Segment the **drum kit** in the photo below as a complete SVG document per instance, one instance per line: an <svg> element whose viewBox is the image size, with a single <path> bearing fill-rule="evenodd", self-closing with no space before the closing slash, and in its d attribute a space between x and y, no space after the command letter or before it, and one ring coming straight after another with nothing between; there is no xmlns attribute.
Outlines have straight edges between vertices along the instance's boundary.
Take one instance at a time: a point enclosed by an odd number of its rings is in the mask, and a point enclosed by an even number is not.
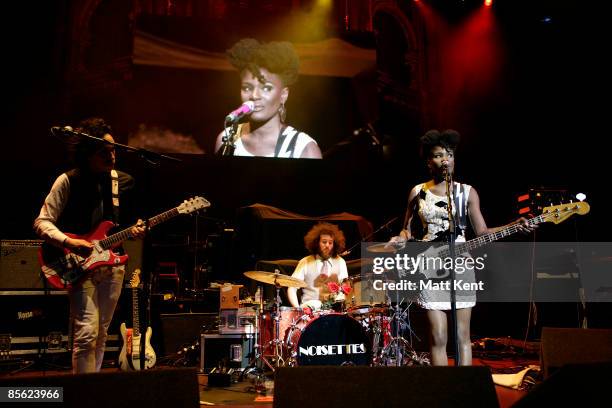
<svg viewBox="0 0 612 408"><path fill-rule="evenodd" d="M302 288L308 285L302 280L276 272L248 271L243 274L256 282L274 285L277 294L270 310L265 310L262 299L258 300L255 327L255 342L250 367L266 367L271 370L284 366L333 365L337 366L346 365L375 366L427 365L427 361L417 355L408 341L402 337L402 329L408 327L407 319L407 308L403 309L398 303L394 304L380 291L368 291L367 284L368 280L363 280L358 276L348 280L352 287L352 296L347 299L342 310L314 310L281 306L280 289L289 287Z"/></svg>

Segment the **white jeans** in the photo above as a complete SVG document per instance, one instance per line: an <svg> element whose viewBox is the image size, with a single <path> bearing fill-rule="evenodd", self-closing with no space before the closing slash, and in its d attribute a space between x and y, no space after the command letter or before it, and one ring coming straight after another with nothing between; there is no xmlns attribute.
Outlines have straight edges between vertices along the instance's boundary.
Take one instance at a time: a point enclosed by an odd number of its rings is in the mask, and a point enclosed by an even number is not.
<svg viewBox="0 0 612 408"><path fill-rule="evenodd" d="M112 319L114 311L118 301L123 283L124 267L101 267L90 273L87 279L69 292L70 304L73 332L73 342L72 365L74 374L96 372L100 371L103 360L108 328Z"/></svg>

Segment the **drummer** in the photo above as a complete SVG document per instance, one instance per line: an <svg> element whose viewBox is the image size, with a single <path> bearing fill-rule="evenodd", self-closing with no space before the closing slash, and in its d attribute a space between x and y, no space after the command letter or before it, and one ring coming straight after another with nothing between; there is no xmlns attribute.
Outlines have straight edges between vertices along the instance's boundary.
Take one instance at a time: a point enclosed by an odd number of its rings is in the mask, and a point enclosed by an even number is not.
<svg viewBox="0 0 612 408"><path fill-rule="evenodd" d="M305 282L307 286L302 289L301 302L298 301L297 288L288 287L288 299L293 307L307 306L313 309L317 309L331 298L339 302L344 300L342 290L335 294L331 291L329 283L333 282L339 285L349 277L345 260L338 255L345 250L345 238L343 232L335 225L323 222L316 224L304 237L305 248L311 253L300 260L292 276Z"/></svg>

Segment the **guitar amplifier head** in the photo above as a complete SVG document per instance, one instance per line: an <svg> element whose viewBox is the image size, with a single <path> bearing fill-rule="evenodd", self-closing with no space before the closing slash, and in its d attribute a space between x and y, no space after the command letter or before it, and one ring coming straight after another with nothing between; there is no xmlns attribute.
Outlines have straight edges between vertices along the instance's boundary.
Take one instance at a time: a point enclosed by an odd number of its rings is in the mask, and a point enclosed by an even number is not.
<svg viewBox="0 0 612 408"><path fill-rule="evenodd" d="M2 240L0 243L1 247L0 260L0 289L15 289L20 290L45 289L44 281L38 259L38 251L43 242L39 240Z"/></svg>

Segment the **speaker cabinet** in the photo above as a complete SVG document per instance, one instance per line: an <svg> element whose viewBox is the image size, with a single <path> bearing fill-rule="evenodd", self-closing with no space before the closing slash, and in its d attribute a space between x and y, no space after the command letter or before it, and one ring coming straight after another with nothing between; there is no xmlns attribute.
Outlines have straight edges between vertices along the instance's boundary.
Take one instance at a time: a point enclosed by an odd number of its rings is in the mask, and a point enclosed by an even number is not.
<svg viewBox="0 0 612 408"><path fill-rule="evenodd" d="M38 259L38 251L44 241L40 240L2 240L0 243L1 250L0 257L0 290L12 289L15 290L30 290L45 289L45 284ZM143 245L142 240L136 240L132 241L128 240L123 243L124 248L129 256L125 278L128 282L134 270L142 268L142 261Z"/></svg>
<svg viewBox="0 0 612 408"><path fill-rule="evenodd" d="M277 370L275 380L274 407L310 406L320 408L335 407L431 407L497 407L498 402L490 370L486 367L311 367L281 368Z"/></svg>
<svg viewBox="0 0 612 408"><path fill-rule="evenodd" d="M565 365L546 379L513 405L512 408L543 407L594 407L605 406L605 401L609 400L610 378L610 372L612 372L612 363L592 363L590 364L571 364Z"/></svg>
<svg viewBox="0 0 612 408"><path fill-rule="evenodd" d="M188 407L199 408L199 389L196 369L161 369L130 372L108 372L92 374L47 376L37 377L0 378L0 387L63 387L63 404L52 404L48 406L105 408L109 407L122 408L145 407Z"/></svg>
<svg viewBox="0 0 612 408"><path fill-rule="evenodd" d="M202 372L209 373L211 369L221 365L232 368L244 368L248 365L251 351L254 345L254 336L251 334L228 334L202 333L200 340L200 369Z"/></svg>
<svg viewBox="0 0 612 408"><path fill-rule="evenodd" d="M542 329L541 342L541 360L544 377L548 377L563 366L567 364L576 364L612 362L612 329L591 329L569 328L559 328L545 327Z"/></svg>
<svg viewBox="0 0 612 408"><path fill-rule="evenodd" d="M160 355L168 356L175 353L185 345L192 345L200 342L200 333L208 328L212 328L218 321L218 313L178 313L176 314L161 314L161 344Z"/></svg>
<svg viewBox="0 0 612 408"><path fill-rule="evenodd" d="M69 300L66 291L52 291L46 294L42 291L2 291L0 298L0 311L1 325L0 332L9 333L14 337L23 336L45 336L51 331L57 331L68 335L69 321Z"/></svg>

